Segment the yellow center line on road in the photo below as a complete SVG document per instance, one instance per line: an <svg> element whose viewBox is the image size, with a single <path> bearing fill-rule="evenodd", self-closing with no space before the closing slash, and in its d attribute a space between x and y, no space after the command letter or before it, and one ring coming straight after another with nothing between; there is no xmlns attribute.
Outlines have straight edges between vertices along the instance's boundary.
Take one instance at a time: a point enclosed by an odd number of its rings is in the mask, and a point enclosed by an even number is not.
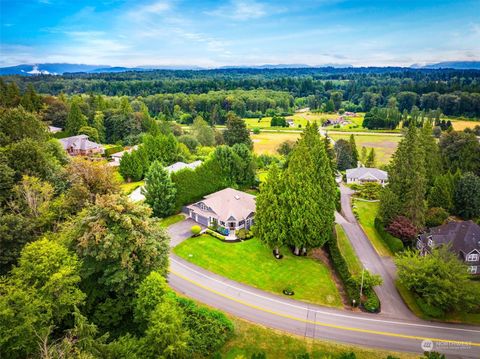
<svg viewBox="0 0 480 359"><path fill-rule="evenodd" d="M480 347L480 343L459 341L437 338L423 337L387 332L365 329L337 325L308 320L292 316L287 314L283 314L248 303L215 290L207 287L197 282L174 271L170 271L170 273L205 290L248 307L271 314L285 318L305 323L312 324L319 326L349 331L393 337L417 340L430 340L434 342L445 342L468 346L475 346Z"/></svg>

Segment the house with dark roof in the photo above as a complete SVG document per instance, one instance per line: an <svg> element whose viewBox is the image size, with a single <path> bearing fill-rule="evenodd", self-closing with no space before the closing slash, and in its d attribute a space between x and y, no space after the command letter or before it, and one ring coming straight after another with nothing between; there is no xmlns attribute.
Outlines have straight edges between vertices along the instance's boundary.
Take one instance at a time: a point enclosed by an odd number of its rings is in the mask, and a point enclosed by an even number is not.
<svg viewBox="0 0 480 359"><path fill-rule="evenodd" d="M200 201L188 206L184 209L188 216L204 226L219 225L227 230L227 232L234 232L241 228L250 229L254 222L254 218L256 207L255 196L247 193L230 188L227 188L206 196Z"/></svg>
<svg viewBox="0 0 480 359"><path fill-rule="evenodd" d="M455 253L461 261L467 265L469 273L476 275L480 275L480 226L471 221L454 222L450 222L444 225L432 228L427 232L420 234L418 237L416 246L422 255L427 255L431 252L433 248L444 245L448 245L451 251Z"/></svg>
<svg viewBox="0 0 480 359"><path fill-rule="evenodd" d="M89 140L87 135L81 135L73 136L60 139L60 143L61 143L64 149L69 155L74 156L80 155L81 156L88 156L96 154L104 154L104 148L102 145Z"/></svg>
<svg viewBox="0 0 480 359"><path fill-rule="evenodd" d="M382 170L374 168L358 167L359 168L347 169L346 172L346 176L347 184L354 183L358 184L362 184L368 182L374 182L378 183L382 185L386 185L388 181L388 173Z"/></svg>

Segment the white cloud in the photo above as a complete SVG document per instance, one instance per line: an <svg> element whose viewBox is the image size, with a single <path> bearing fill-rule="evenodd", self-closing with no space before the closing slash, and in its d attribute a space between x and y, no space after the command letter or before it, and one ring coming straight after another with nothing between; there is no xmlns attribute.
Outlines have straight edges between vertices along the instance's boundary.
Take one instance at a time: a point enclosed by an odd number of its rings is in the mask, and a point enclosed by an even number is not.
<svg viewBox="0 0 480 359"><path fill-rule="evenodd" d="M243 20L257 19L265 16L269 13L266 5L262 3L251 0L233 0L228 4L220 7L215 10L206 12L206 14L216 16L223 17L236 20L245 21Z"/></svg>

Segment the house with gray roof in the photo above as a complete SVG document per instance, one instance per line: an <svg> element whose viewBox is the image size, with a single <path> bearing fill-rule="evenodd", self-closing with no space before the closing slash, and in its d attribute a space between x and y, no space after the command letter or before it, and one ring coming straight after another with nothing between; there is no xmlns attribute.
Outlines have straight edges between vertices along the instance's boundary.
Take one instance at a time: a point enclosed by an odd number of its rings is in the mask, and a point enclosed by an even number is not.
<svg viewBox="0 0 480 359"><path fill-rule="evenodd" d="M444 245L447 245L450 250L457 255L459 259L467 265L469 273L476 275L480 275L480 226L471 221L452 222L436 227L431 228L427 232L423 233L418 236L416 246L422 255L427 255L431 252L433 248Z"/></svg>
<svg viewBox="0 0 480 359"><path fill-rule="evenodd" d="M102 145L89 140L87 135L80 135L63 138L59 140L62 145L64 149L69 155L76 156L78 155L83 156L87 156L97 154L104 154L104 148Z"/></svg>
<svg viewBox="0 0 480 359"><path fill-rule="evenodd" d="M363 184L369 182L375 182L385 186L388 182L388 173L382 170L374 168L358 167L359 168L347 169L346 172L346 178L347 184L354 183L359 184Z"/></svg>
<svg viewBox="0 0 480 359"><path fill-rule="evenodd" d="M174 173L180 170L186 169L194 170L194 169L202 164L202 161L198 160L188 164L183 162L177 162L172 165L165 167L165 170L170 174ZM140 186L132 192L129 196L129 197L132 201L137 202L145 200L145 196L142 194L144 186Z"/></svg>
<svg viewBox="0 0 480 359"><path fill-rule="evenodd" d="M168 171L166 172L173 173L182 170L186 168L193 170L202 164L202 161L198 160L191 163L177 162L169 166L168 166L164 168Z"/></svg>
<svg viewBox="0 0 480 359"><path fill-rule="evenodd" d="M185 207L184 212L191 218L204 226L219 225L231 232L244 228L248 230L253 225L256 207L255 196L232 188L227 188L206 196L201 200L191 205Z"/></svg>

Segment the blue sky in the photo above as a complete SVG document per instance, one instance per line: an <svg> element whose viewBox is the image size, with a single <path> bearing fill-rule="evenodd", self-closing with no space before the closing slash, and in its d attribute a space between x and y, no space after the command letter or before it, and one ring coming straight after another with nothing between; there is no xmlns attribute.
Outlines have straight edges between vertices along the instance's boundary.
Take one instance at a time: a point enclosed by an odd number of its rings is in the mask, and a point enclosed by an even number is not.
<svg viewBox="0 0 480 359"><path fill-rule="evenodd" d="M374 65L384 66L457 60L480 60L480 0L424 0L344 1L338 0L294 1L238 0L223 1L141 0L102 0L93 1L71 0L0 0L0 67L24 63L61 62L123 66L170 65L194 65L208 67L227 65L294 64L320 65L333 63L359 66Z"/></svg>

